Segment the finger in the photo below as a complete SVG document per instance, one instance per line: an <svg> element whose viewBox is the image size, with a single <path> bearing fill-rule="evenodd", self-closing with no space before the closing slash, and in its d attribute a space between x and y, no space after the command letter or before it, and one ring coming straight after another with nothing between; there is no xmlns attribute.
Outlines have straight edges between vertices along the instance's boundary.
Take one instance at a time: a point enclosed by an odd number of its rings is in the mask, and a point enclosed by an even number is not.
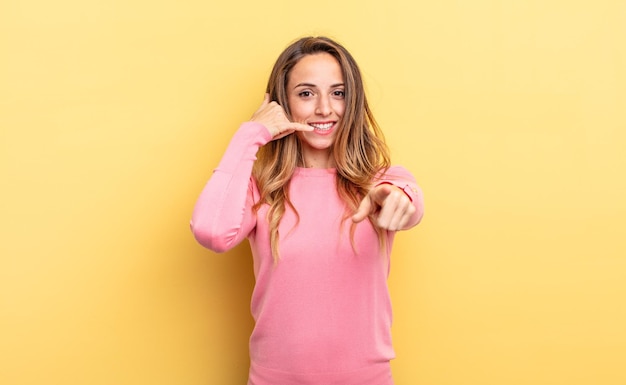
<svg viewBox="0 0 626 385"><path fill-rule="evenodd" d="M394 190L386 199L377 219L377 224L381 227L390 230L401 230L406 226L414 212L415 208L411 203L407 196L401 190Z"/></svg>
<svg viewBox="0 0 626 385"><path fill-rule="evenodd" d="M290 122L290 127L295 130L300 131L313 131L314 129L314 127L310 126L310 125L299 122Z"/></svg>
<svg viewBox="0 0 626 385"><path fill-rule="evenodd" d="M373 207L371 200L369 196L366 196L361 202L355 213L353 214L352 219L354 223L358 223L362 221L370 215L372 211Z"/></svg>
<svg viewBox="0 0 626 385"><path fill-rule="evenodd" d="M369 192L366 197L362 200L360 205L356 212L353 216L353 221L358 223L364 219L368 216L374 213L377 208L382 205L382 203L387 195L392 191L387 185L379 185Z"/></svg>
<svg viewBox="0 0 626 385"><path fill-rule="evenodd" d="M265 93L264 98L261 104L253 114L250 120L263 122L265 119L264 115L267 115L269 109L268 106L270 103L269 93Z"/></svg>
<svg viewBox="0 0 626 385"><path fill-rule="evenodd" d="M390 194L394 191L394 186L387 184L382 184L378 186L376 186L371 192L370 190L370 195L372 198L377 204L382 206L385 201Z"/></svg>
<svg viewBox="0 0 626 385"><path fill-rule="evenodd" d="M276 140L289 135L293 133L295 131L293 130L288 130L277 133L273 138L273 140Z"/></svg>
<svg viewBox="0 0 626 385"><path fill-rule="evenodd" d="M392 213L388 215L388 222L385 228L393 231L400 230L406 221L405 216L405 209L398 206Z"/></svg>
<svg viewBox="0 0 626 385"><path fill-rule="evenodd" d="M276 124L276 127L280 134L284 133L286 131L311 131L315 129L311 126L299 123L298 123L286 121L281 123Z"/></svg>
<svg viewBox="0 0 626 385"><path fill-rule="evenodd" d="M377 226L386 229L392 229L396 215L398 211L398 203L391 192L386 191L382 191L388 195L385 195L382 202L377 202L382 207L376 215L375 222ZM388 186L384 189L387 190Z"/></svg>
<svg viewBox="0 0 626 385"><path fill-rule="evenodd" d="M416 209L413 205L409 203L409 205L405 211L396 226L396 230L402 230L406 228L410 222L416 210Z"/></svg>

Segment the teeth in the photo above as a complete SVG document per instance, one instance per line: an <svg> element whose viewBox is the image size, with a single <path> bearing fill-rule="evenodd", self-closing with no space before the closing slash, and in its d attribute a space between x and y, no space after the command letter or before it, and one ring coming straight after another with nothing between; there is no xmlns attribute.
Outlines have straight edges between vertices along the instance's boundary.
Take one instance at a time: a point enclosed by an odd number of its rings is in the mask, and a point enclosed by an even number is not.
<svg viewBox="0 0 626 385"><path fill-rule="evenodd" d="M333 125L333 123L315 124L313 123L309 124L309 125L317 129L322 130L329 130Z"/></svg>

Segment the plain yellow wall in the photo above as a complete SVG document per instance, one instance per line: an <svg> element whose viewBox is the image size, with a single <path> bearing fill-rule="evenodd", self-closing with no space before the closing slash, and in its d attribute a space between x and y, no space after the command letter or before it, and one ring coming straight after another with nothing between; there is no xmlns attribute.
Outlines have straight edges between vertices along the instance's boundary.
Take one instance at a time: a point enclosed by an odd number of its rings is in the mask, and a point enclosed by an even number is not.
<svg viewBox="0 0 626 385"><path fill-rule="evenodd" d="M0 384L81 384L244 384L247 373L247 341L252 325L248 305L253 280L248 245L218 256L194 243L187 224L196 198L238 124L248 118L260 102L272 62L289 41L306 34L325 34L340 40L352 51L364 71L373 108L387 136L394 160L412 170L426 193L427 213L422 226L398 236L390 281L395 311L393 331L398 358L392 364L397 385L626 384L626 129L626 2L615 0L336 1L296 2L291 0L262 2L17 0L0 5L0 234Z"/></svg>

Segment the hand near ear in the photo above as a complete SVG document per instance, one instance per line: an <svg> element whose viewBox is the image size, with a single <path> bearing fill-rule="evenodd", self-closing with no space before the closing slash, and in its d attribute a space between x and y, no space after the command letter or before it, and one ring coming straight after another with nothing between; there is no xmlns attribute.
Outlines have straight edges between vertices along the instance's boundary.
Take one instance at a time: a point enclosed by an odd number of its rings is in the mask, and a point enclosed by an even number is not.
<svg viewBox="0 0 626 385"><path fill-rule="evenodd" d="M273 140L281 138L290 134L296 131L312 131L314 128L308 125L296 122L292 122L288 119L284 110L277 102L273 101L270 102L269 96L266 92L263 102L257 111L252 115L251 120L262 124L272 133Z"/></svg>
<svg viewBox="0 0 626 385"><path fill-rule="evenodd" d="M374 225L384 229L394 231L406 229L412 225L410 221L417 210L407 195L399 188L393 185L387 184L383 184L373 187L361 202L356 212L351 219L356 223L361 222L370 215Z"/></svg>

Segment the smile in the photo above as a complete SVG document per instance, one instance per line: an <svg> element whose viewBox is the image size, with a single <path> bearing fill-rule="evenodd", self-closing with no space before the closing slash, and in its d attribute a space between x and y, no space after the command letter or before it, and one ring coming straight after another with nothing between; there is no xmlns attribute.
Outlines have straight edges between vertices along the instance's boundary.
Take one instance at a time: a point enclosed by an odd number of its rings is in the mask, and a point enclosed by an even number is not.
<svg viewBox="0 0 626 385"><path fill-rule="evenodd" d="M331 129L333 127L334 123L335 122L327 122L323 123L309 123L310 126L314 127L316 131L327 131Z"/></svg>

